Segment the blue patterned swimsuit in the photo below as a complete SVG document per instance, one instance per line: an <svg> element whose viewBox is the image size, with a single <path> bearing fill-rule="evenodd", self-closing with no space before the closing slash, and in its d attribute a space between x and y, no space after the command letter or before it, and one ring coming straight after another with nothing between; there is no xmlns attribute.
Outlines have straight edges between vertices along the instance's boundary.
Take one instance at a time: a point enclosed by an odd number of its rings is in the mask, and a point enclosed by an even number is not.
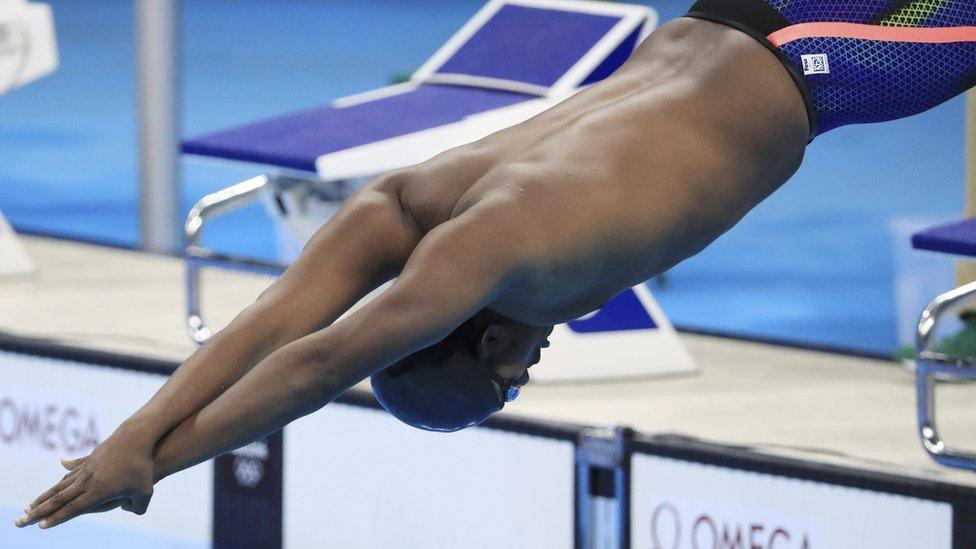
<svg viewBox="0 0 976 549"><path fill-rule="evenodd" d="M806 103L811 126L811 138L843 125L893 120L924 112L976 86L976 0L699 0L687 16L713 21L736 28L754 37L778 56L792 75Z"/></svg>

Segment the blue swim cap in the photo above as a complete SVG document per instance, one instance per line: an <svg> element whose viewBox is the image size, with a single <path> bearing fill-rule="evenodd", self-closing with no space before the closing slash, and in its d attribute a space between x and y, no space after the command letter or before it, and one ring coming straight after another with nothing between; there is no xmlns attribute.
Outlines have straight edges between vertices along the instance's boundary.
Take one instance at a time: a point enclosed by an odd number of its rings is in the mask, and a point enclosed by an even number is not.
<svg viewBox="0 0 976 549"><path fill-rule="evenodd" d="M423 355L414 355L370 377L374 394L385 410L404 423L423 430L442 432L452 432L483 423L490 416L503 408L505 401L497 384L487 373L487 369L472 362L425 360Z"/></svg>
<svg viewBox="0 0 976 549"><path fill-rule="evenodd" d="M487 332L486 321L493 313L484 313L465 322L440 342L409 355L388 368L372 375L371 381L374 394L384 409L401 421L419 429L441 432L452 432L480 424L517 397L527 374L515 379L506 379L481 357L478 343Z"/></svg>

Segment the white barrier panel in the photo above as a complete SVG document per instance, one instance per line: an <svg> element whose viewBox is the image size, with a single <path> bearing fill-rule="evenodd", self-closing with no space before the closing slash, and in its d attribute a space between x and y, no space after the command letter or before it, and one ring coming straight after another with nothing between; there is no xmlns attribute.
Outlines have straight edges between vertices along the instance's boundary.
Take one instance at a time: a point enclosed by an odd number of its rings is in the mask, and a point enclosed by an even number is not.
<svg viewBox="0 0 976 549"><path fill-rule="evenodd" d="M948 549L952 547L952 509L949 504L919 499L644 455L635 453L632 462L632 495L631 538L634 549L874 549Z"/></svg>
<svg viewBox="0 0 976 549"><path fill-rule="evenodd" d="M9 275L13 275L28 274L34 271L34 266L25 250L19 241L16 234L0 211L0 276Z"/></svg>
<svg viewBox="0 0 976 549"><path fill-rule="evenodd" d="M285 430L284 528L285 547L294 549L310 547L363 548L488 548L529 549L574 547L574 447L571 442L479 428L448 435L423 432L404 426L384 412L345 405L332 405L295 423Z"/></svg>
<svg viewBox="0 0 976 549"><path fill-rule="evenodd" d="M59 464L59 458L85 456L118 425L151 397L164 381L163 376L9 353L0 351L0 547L17 547L180 548L209 547L211 538L212 465L208 463L172 476L158 484L147 514L138 516L120 511L84 516L47 532L36 528L16 529L13 522L32 499L58 481L65 472Z"/></svg>

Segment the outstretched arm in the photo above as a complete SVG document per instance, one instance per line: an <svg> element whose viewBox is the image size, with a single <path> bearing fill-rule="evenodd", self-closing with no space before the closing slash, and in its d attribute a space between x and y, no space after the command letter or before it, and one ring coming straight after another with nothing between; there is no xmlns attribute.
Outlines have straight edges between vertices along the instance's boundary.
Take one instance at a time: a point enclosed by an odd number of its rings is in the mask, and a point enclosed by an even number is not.
<svg viewBox="0 0 976 549"><path fill-rule="evenodd" d="M398 193L405 171L376 180L351 198L335 217L312 238L295 264L227 327L180 366L154 397L93 451L92 456L116 456L116 477L127 475L131 484L140 484L141 489L132 493L131 497L116 504L135 512L143 512L151 494L152 458L155 448L166 433L210 403L242 378L257 364L288 343L328 326L343 312L367 293L398 273L420 239L419 233L401 207ZM24 526L43 519L45 509L37 509L42 503L49 502L47 509L58 503L64 506L75 492L63 492L76 473L72 470L61 482L35 499L17 525ZM66 467L77 467L77 461L67 462ZM124 463L117 456L126 456Z"/></svg>
<svg viewBox="0 0 976 549"><path fill-rule="evenodd" d="M272 433L295 419L319 409L359 381L408 354L435 343L492 300L510 270L510 238L502 232L486 228L481 215L470 212L430 232L412 254L400 278L388 291L345 319L275 351L199 412L190 416L168 434L158 448L153 475L156 480ZM79 515L137 499L135 511L143 511L152 492L145 478L137 479L115 464L125 456L92 456L73 465L68 477L47 494L47 499L33 508L28 523L43 520L52 527Z"/></svg>
<svg viewBox="0 0 976 549"><path fill-rule="evenodd" d="M399 180L405 174L394 174L371 184L351 198L335 217L312 238L297 261L253 304L240 313L232 323L186 361L148 403L128 420L123 428L126 432L135 433L154 446L169 430L213 400L262 360L284 345L327 326L360 298L397 274L419 240L419 235L399 206L398 191Z"/></svg>
<svg viewBox="0 0 976 549"><path fill-rule="evenodd" d="M283 348L270 356L214 402L176 428L163 440L155 459L157 480L279 430L296 419L319 409L365 378L407 355L437 342L487 304L501 283L499 266L505 259L486 252L485 240L498 238L498 234L482 235L484 231L474 220L459 219L437 228L421 242L399 279L388 291L342 321Z"/></svg>

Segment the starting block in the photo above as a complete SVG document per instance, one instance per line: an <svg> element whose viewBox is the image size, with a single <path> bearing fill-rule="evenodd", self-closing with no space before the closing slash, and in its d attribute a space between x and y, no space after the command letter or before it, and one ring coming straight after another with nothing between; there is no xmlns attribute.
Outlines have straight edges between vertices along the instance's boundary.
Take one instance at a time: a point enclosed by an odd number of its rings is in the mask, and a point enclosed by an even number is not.
<svg viewBox="0 0 976 549"><path fill-rule="evenodd" d="M58 67L58 54L51 8L47 4L29 3L24 0L0 0L0 97L12 90L23 86L53 72ZM0 277L29 274L36 269L10 226L0 211Z"/></svg>

